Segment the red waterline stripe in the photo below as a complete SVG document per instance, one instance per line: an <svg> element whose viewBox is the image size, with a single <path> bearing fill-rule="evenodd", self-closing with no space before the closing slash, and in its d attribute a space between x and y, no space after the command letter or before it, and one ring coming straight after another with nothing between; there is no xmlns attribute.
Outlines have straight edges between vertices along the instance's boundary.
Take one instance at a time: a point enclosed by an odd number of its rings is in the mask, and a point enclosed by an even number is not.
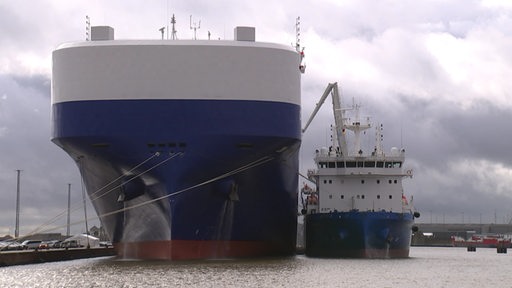
<svg viewBox="0 0 512 288"><path fill-rule="evenodd" d="M253 241L204 241L182 240L168 240L164 241L123 242L114 244L119 257L127 259L150 259L173 260L213 259L253 257L284 255L293 255L296 250L292 247L283 247L269 242Z"/></svg>

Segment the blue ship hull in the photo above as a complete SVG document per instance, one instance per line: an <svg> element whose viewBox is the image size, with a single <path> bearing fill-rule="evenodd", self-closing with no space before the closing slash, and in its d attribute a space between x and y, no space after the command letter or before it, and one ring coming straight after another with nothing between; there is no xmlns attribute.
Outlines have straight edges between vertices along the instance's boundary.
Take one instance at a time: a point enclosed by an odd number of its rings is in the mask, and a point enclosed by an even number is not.
<svg viewBox="0 0 512 288"><path fill-rule="evenodd" d="M305 234L306 240L305 255L312 257L316 257L335 258L339 257L358 258L405 258L409 256L409 251L412 233L413 217L412 213L374 212L364 212L353 211L349 212L341 212L310 214L305 216Z"/></svg>
<svg viewBox="0 0 512 288"><path fill-rule="evenodd" d="M81 172L91 200L107 233L115 244L121 256L139 258L187 259L282 255L295 254L298 172L298 151L300 143L300 106L287 103L258 101L158 100L104 100L100 101L82 101L58 103L53 106L53 141L66 150L75 161Z"/></svg>

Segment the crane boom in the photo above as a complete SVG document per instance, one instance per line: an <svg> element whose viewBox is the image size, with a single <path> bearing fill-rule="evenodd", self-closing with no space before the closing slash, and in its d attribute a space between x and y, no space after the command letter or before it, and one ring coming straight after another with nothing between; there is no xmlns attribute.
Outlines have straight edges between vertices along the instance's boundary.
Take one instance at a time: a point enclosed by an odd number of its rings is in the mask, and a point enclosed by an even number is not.
<svg viewBox="0 0 512 288"><path fill-rule="evenodd" d="M302 130L304 134L306 130L329 95L329 93L332 97L334 118L335 120L336 137L340 146L341 152L344 155L348 155L348 152L346 140L344 132L345 127L344 120L344 109L341 108L341 99L338 92L338 88L337 81L333 83L329 83L311 115L305 126Z"/></svg>

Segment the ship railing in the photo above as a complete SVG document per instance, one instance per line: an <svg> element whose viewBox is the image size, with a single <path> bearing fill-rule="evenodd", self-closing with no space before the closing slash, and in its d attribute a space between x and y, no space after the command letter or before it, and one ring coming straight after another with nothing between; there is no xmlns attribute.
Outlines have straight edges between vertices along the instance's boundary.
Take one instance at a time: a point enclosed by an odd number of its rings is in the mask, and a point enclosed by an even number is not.
<svg viewBox="0 0 512 288"><path fill-rule="evenodd" d="M386 170L382 169L376 170L377 169L354 168L334 168L332 169L327 168L323 169L320 169L314 174L320 176L336 175L347 178L354 177L361 177L363 176L368 178L371 177L402 177L400 178L410 177L410 175L399 171L395 171L391 169Z"/></svg>
<svg viewBox="0 0 512 288"><path fill-rule="evenodd" d="M388 162L394 161L398 161L403 162L405 159L405 157L400 155L401 156L387 156L383 155L381 156L377 155L373 156L371 155L365 156L355 155L349 156L345 156L341 154L316 154L314 158L317 161L332 161L333 159L337 161L390 161Z"/></svg>

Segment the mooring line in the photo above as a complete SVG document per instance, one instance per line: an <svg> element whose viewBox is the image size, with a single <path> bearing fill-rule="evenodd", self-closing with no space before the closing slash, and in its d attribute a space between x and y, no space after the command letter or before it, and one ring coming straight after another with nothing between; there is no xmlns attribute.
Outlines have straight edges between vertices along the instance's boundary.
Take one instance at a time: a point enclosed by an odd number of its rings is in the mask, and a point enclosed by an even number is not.
<svg viewBox="0 0 512 288"><path fill-rule="evenodd" d="M155 157L158 157L161 153L157 152L154 154L135 166L115 179L111 181L90 195L91 202L96 200L100 198L121 186L146 173L168 161L182 154L182 152L172 154L170 157L158 163L146 170L131 178L127 181L110 189L109 190L93 199L92 196L103 190L117 181L129 173L130 173L139 167L143 165ZM33 235L37 233L41 233L43 231L47 231L43 228L53 223L67 213L67 210L64 211L55 216L51 219L29 232L26 236ZM75 203L73 207L70 211L75 211L80 209L81 205ZM58 228L52 228L53 230ZM84 220L82 223L86 221ZM97 218L92 219L98 219Z"/></svg>
<svg viewBox="0 0 512 288"><path fill-rule="evenodd" d="M247 170L261 165L275 159L270 156L265 156L261 158L231 171L210 179L208 180L181 190L153 199L134 205L126 207L113 211L109 212L93 217L87 218L87 221L90 221L98 219L102 217L114 215L118 213L126 211L150 204L185 192L205 185L213 182ZM66 225L61 225L47 230L43 230L40 232L47 232L58 229L66 227ZM73 222L72 225L76 225L80 224L85 223L86 220L80 220L82 221Z"/></svg>

